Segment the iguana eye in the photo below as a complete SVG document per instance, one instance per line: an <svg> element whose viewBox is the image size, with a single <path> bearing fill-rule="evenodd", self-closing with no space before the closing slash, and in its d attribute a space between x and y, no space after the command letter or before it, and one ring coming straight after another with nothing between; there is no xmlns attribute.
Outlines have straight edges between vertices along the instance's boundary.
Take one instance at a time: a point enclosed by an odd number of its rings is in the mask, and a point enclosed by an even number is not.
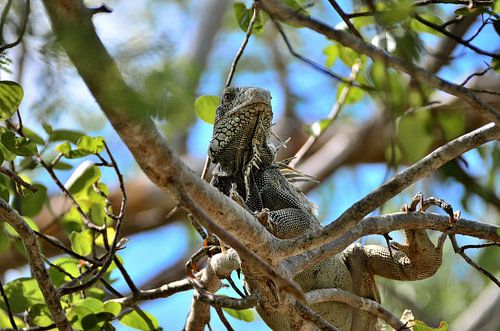
<svg viewBox="0 0 500 331"><path fill-rule="evenodd" d="M230 92L226 92L223 96L223 101L225 102L229 102L233 100L234 98L234 94Z"/></svg>

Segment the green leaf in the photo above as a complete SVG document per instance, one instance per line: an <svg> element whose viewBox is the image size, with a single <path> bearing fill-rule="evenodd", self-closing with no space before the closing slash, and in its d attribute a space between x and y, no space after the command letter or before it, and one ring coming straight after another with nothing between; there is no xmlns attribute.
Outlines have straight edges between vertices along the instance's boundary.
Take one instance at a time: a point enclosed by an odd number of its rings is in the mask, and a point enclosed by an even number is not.
<svg viewBox="0 0 500 331"><path fill-rule="evenodd" d="M116 233L114 228L112 227L107 227L106 232L107 237L108 241L108 245L112 246L111 245L115 237ZM96 237L95 242L95 244L101 247L105 247L104 243L104 239L101 233Z"/></svg>
<svg viewBox="0 0 500 331"><path fill-rule="evenodd" d="M32 230L39 231L39 227L38 226L31 218L24 216L23 215L23 219ZM5 224L5 228L8 233L13 237L19 237L18 233L8 224Z"/></svg>
<svg viewBox="0 0 500 331"><path fill-rule="evenodd" d="M104 149L104 138L99 136L100 137L83 136L78 139L77 145L80 150L88 151L90 153L94 153L96 154L102 152Z"/></svg>
<svg viewBox="0 0 500 331"><path fill-rule="evenodd" d="M357 87L351 86L349 90L346 98L344 104L352 104L357 102L363 99L365 93L362 89ZM336 96L337 102L344 88L348 87L349 85L343 82L338 84L337 89L337 98Z"/></svg>
<svg viewBox="0 0 500 331"><path fill-rule="evenodd" d="M24 92L22 86L17 83L10 81L0 81L0 120L2 121L8 119L15 113L19 106L24 96Z"/></svg>
<svg viewBox="0 0 500 331"><path fill-rule="evenodd" d="M417 111L411 114L400 117L397 122L397 140L402 151L411 162L415 162L426 155L432 145L434 138L429 129L429 122L430 116L429 112L425 110Z"/></svg>
<svg viewBox="0 0 500 331"><path fill-rule="evenodd" d="M17 137L14 133L10 131L5 131L1 136L1 141L6 148L13 153L17 155L24 156L30 156L37 152L36 146L31 139L23 137Z"/></svg>
<svg viewBox="0 0 500 331"><path fill-rule="evenodd" d="M240 2L235 2L233 5L233 11L238 24L242 31L246 32L250 23L251 19L252 19L254 10L252 6L247 9L244 3ZM265 22L262 18L260 11L259 10L257 17L253 26L252 33L259 33L263 31L263 27Z"/></svg>
<svg viewBox="0 0 500 331"><path fill-rule="evenodd" d="M354 50L348 47L345 47L341 45L338 45L339 52L339 56L343 63L344 62L348 67L352 67L358 58L360 58L360 54Z"/></svg>
<svg viewBox="0 0 500 331"><path fill-rule="evenodd" d="M28 128L24 126L22 130L23 134L28 138L29 138L36 144L40 145L44 145L45 143L44 139L41 137L35 132Z"/></svg>
<svg viewBox="0 0 500 331"><path fill-rule="evenodd" d="M461 135L465 132L465 118L463 114L458 112L438 112L437 117L444 134L444 138L449 141Z"/></svg>
<svg viewBox="0 0 500 331"><path fill-rule="evenodd" d="M391 2L387 8L388 9L381 12L378 17L383 24L387 25L393 25L397 23L401 22L410 18L415 9L410 0L401 0L399 1Z"/></svg>
<svg viewBox="0 0 500 331"><path fill-rule="evenodd" d="M3 225L3 224L0 223L0 253L6 250L10 245L10 240L8 235Z"/></svg>
<svg viewBox="0 0 500 331"><path fill-rule="evenodd" d="M86 319L86 323L82 323L85 317L94 315L93 311L89 308L85 306L74 306L76 307L71 307L68 311L67 317L71 324L74 329L83 330L87 330L93 327L96 323L92 320Z"/></svg>
<svg viewBox="0 0 500 331"><path fill-rule="evenodd" d="M99 168L95 166L91 161L85 161L78 166L70 177L65 184L65 186L71 194L85 193L88 188L101 177L101 173Z"/></svg>
<svg viewBox="0 0 500 331"><path fill-rule="evenodd" d="M117 317L121 311L122 307L120 303L111 301L108 301L104 303L104 307L103 308L105 312L109 312L110 313L114 316Z"/></svg>
<svg viewBox="0 0 500 331"><path fill-rule="evenodd" d="M71 142L75 144L77 143L80 137L85 135L85 133L78 131L74 130L70 130L63 129L59 130L52 130L52 131L49 136L49 141L53 142L54 141L64 141L66 140Z"/></svg>
<svg viewBox="0 0 500 331"><path fill-rule="evenodd" d="M217 106L220 104L220 98L217 96L208 95L204 95L199 97L195 100L195 112L197 116L202 120L212 125L215 121L216 111Z"/></svg>
<svg viewBox="0 0 500 331"><path fill-rule="evenodd" d="M328 67L332 67L339 56L339 49L338 45L329 45L323 49L323 53L326 55L325 66Z"/></svg>
<svg viewBox="0 0 500 331"><path fill-rule="evenodd" d="M28 315L33 322L38 326L42 327L51 325L53 322L51 317L50 312L46 304L37 304L33 305L29 308Z"/></svg>
<svg viewBox="0 0 500 331"><path fill-rule="evenodd" d="M158 321L154 316L147 312L143 310L140 313L135 310L129 312L124 314L119 320L123 325L131 327L135 329L146 331L154 330L158 328Z"/></svg>
<svg viewBox="0 0 500 331"><path fill-rule="evenodd" d="M71 164L60 161L53 166L54 169L61 170L69 170L73 169L73 166Z"/></svg>
<svg viewBox="0 0 500 331"><path fill-rule="evenodd" d="M42 122L42 126L45 132L49 135L51 135L53 130L51 125L45 122L43 124Z"/></svg>
<svg viewBox="0 0 500 331"><path fill-rule="evenodd" d="M44 185L40 184L32 184L38 191L34 193L28 190L24 190L24 196L16 196L13 203L19 203L21 208L22 213L26 216L32 217L36 216L41 210L45 202L48 200L47 189Z"/></svg>
<svg viewBox="0 0 500 331"><path fill-rule="evenodd" d="M72 232L70 235L71 246L74 251L79 254L83 256L89 255L92 251L92 245L93 237L90 231L91 230L85 230L81 232Z"/></svg>
<svg viewBox="0 0 500 331"><path fill-rule="evenodd" d="M413 18L410 24L410 28L418 32L423 32L439 36L443 35L438 31L420 22ZM433 14L427 13L423 13L418 15L427 21L434 23L434 24L439 25L443 24L443 22L441 18Z"/></svg>
<svg viewBox="0 0 500 331"><path fill-rule="evenodd" d="M415 323L413 327L413 331L447 331L449 326L447 322L441 321L439 326L436 328L429 327L425 322L419 320L415 320Z"/></svg>
<svg viewBox="0 0 500 331"><path fill-rule="evenodd" d="M250 309L240 310L236 310L228 308L223 308L228 314L237 319L240 320L247 322L252 322L254 319L254 315L252 310Z"/></svg>
<svg viewBox="0 0 500 331"><path fill-rule="evenodd" d="M62 272L56 268L52 267L49 268L49 274L51 279L54 283L55 286L59 286L66 282L71 280L70 274L74 278L79 277L80 273L79 267L80 263L78 259L67 257L63 257L56 260L52 263L58 266L68 274Z"/></svg>
<svg viewBox="0 0 500 331"><path fill-rule="evenodd" d="M493 59L491 65L496 72L500 72L500 60L498 59Z"/></svg>
<svg viewBox="0 0 500 331"><path fill-rule="evenodd" d="M9 303L13 313L21 313L28 310L31 306L37 303L45 303L41 292L35 279L31 278L19 278L12 281L5 285L5 292L7 296ZM0 302L0 306L5 310L5 305L2 299Z"/></svg>
<svg viewBox="0 0 500 331"><path fill-rule="evenodd" d="M59 152L66 155L67 154L71 151L71 146L69 142L67 141L66 141L56 146L55 150Z"/></svg>
<svg viewBox="0 0 500 331"><path fill-rule="evenodd" d="M3 329L11 329L12 327L9 317L6 311L0 309L0 328ZM16 316L14 316L14 320L18 328L24 328L27 326L26 325L22 319Z"/></svg>

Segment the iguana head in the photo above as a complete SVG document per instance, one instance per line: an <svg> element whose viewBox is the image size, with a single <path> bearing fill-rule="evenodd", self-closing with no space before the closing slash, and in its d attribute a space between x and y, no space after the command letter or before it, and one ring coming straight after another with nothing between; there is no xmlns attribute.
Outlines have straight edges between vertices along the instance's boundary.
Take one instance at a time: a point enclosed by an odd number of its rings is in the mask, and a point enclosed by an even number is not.
<svg viewBox="0 0 500 331"><path fill-rule="evenodd" d="M269 149L268 140L270 134L272 118L271 96L269 91L254 87L227 87L223 92L220 104L217 108L213 134L209 149L209 155L213 163L219 163L221 168L226 174L231 175L243 169L250 161L255 162L254 155L259 154L259 162L271 162L274 155Z"/></svg>

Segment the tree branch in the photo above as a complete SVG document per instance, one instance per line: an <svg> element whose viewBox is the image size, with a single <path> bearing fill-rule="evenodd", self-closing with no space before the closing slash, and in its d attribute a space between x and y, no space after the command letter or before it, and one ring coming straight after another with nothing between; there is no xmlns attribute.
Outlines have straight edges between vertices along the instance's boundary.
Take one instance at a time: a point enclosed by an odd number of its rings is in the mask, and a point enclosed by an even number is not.
<svg viewBox="0 0 500 331"><path fill-rule="evenodd" d="M449 229L449 216L430 213L414 212L412 213L399 213L377 216L366 217L355 226L340 236L317 248L303 252L300 248L290 255L290 257L283 261L284 268L290 271L294 276L303 270L341 252L351 244L360 238L373 234L382 234L397 230L418 229L428 229L445 232ZM475 221L460 219L453 227L452 231L456 234L468 235L479 239L488 240L494 242L500 242L500 227ZM286 255L280 255L285 259ZM299 253L300 255L292 256Z"/></svg>
<svg viewBox="0 0 500 331"><path fill-rule="evenodd" d="M72 330L60 302L60 297L51 281L43 262L43 257L39 246L35 234L19 214L11 208L4 200L0 199L0 219L4 221L14 228L21 238L26 250L28 261L32 275L36 279L49 310L52 318L59 330Z"/></svg>
<svg viewBox="0 0 500 331"><path fill-rule="evenodd" d="M376 317L385 321L396 330L410 330L409 327L393 314L379 303L375 301L366 298L360 297L348 291L335 288L327 288L310 291L305 294L309 304L312 304L331 301L342 302L354 308L365 311Z"/></svg>
<svg viewBox="0 0 500 331"><path fill-rule="evenodd" d="M297 249L303 252L324 244L341 236L354 226L362 218L421 178L431 175L434 171L446 163L456 158L462 154L489 141L500 139L500 128L494 124L490 123L476 130L457 138L432 152L422 159L397 175L387 182L355 203L349 208L339 217L321 230L290 240L281 240L278 245L280 253L286 255L297 253Z"/></svg>
<svg viewBox="0 0 500 331"><path fill-rule="evenodd" d="M319 21L295 11L275 0L257 0L257 3L267 12L278 19L309 28L358 52L369 56L374 60L378 60L384 62L388 66L406 73L423 83L456 96L462 99L472 107L482 112L491 120L500 124L500 113L475 94L468 89L440 78L427 70L405 61L365 42L345 31L337 30Z"/></svg>

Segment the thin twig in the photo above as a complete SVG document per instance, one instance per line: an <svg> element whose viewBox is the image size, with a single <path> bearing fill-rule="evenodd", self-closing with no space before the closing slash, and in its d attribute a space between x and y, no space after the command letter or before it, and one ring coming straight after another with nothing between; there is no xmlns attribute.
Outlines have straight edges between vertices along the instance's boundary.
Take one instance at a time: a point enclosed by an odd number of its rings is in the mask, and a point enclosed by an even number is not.
<svg viewBox="0 0 500 331"><path fill-rule="evenodd" d="M0 53L1 53L10 48L12 48L18 45L21 41L25 33L28 23L28 19L30 12L30 0L26 0L26 7L25 14L23 18L23 22L21 26L21 30L18 37L14 42L5 44L1 46L0 47ZM10 1L9 3L9 8L10 6ZM3 22L3 18L2 16L2 20Z"/></svg>
<svg viewBox="0 0 500 331"><path fill-rule="evenodd" d="M500 281L491 273L485 269L483 268L471 259L458 244L454 233L449 233L448 236L449 237L455 252L456 253L460 255L467 263L487 277L491 280L499 287L500 287Z"/></svg>
<svg viewBox="0 0 500 331"><path fill-rule="evenodd" d="M419 179L429 175L444 164L457 157L467 151L477 147L489 141L499 139L500 137L500 128L492 122L469 133L463 135L438 148L413 165L395 176L387 182L355 203L349 208L339 217L321 230L307 234L292 240L282 240L278 244L280 255L285 256L290 256L287 254L297 254L322 245L336 238L340 237L355 226L358 222L370 212L378 207Z"/></svg>
<svg viewBox="0 0 500 331"><path fill-rule="evenodd" d="M19 185L25 188L34 193L38 191L36 187L26 182L19 176L12 171L4 167L0 167L0 172L4 174L10 178L14 181Z"/></svg>
<svg viewBox="0 0 500 331"><path fill-rule="evenodd" d="M492 69L491 65L490 67L489 65L486 69L480 72L477 72L470 75L459 85L464 86L469 82L469 80L476 76L481 76L485 75L488 71Z"/></svg>
<svg viewBox="0 0 500 331"><path fill-rule="evenodd" d="M362 35L360 33L357 29L352 23L346 15L346 14L335 0L328 0L329 2L342 19L346 24L350 30L352 32L358 37L362 39L363 39Z"/></svg>
<svg viewBox="0 0 500 331"><path fill-rule="evenodd" d="M71 330L69 322L61 305L59 293L55 289L43 262L42 254L36 236L21 216L15 211L4 201L0 199L0 218L4 221L11 225L21 238L26 250L28 261L32 275L36 280L55 324L61 330Z"/></svg>
<svg viewBox="0 0 500 331"><path fill-rule="evenodd" d="M353 83L330 70L324 67L300 54L296 52L292 46L280 24L271 16L272 21L282 37L290 53L295 57L308 64L312 67L319 71L324 73L329 76L337 80L347 84L367 90L374 90L373 87L362 84Z"/></svg>
<svg viewBox="0 0 500 331"><path fill-rule="evenodd" d="M47 235L41 232L34 230L33 231L34 233L43 240L64 252L80 260L82 260L95 265L98 266L102 266L102 262L96 260L88 257L83 256L79 254L68 248L63 244L56 238Z"/></svg>
<svg viewBox="0 0 500 331"><path fill-rule="evenodd" d="M245 49L250 37L252 33L253 27L257 19L259 9L254 5L253 15L251 19L246 32L245 37L232 62L225 86L226 87L230 86L237 65Z"/></svg>
<svg viewBox="0 0 500 331"><path fill-rule="evenodd" d="M465 245L461 247L460 246L460 251L464 251L467 249L476 249L495 246L500 246L500 243L496 242L492 242L490 243L481 244L469 245Z"/></svg>
<svg viewBox="0 0 500 331"><path fill-rule="evenodd" d="M500 54L492 53L481 49L471 44L467 41L457 36L445 29L441 28L441 26L425 19L421 16L417 14L413 15L416 20L425 25L456 41L457 42L479 54L488 56L493 58L500 59Z"/></svg>
<svg viewBox="0 0 500 331"><path fill-rule="evenodd" d="M3 300L5 304L9 320L13 329L16 330L18 330L18 328L14 319L14 316L11 309L10 304L7 297L2 283L0 279L0 293Z"/></svg>
<svg viewBox="0 0 500 331"><path fill-rule="evenodd" d="M483 22L476 32L469 38L464 41L469 42L470 42L478 36L479 34L489 22L491 22L493 21L489 18L483 21Z"/></svg>
<svg viewBox="0 0 500 331"><path fill-rule="evenodd" d="M214 308L218 316L222 323L226 328L227 331L234 331L234 330L230 324L229 322L224 315L222 308L216 307Z"/></svg>
<svg viewBox="0 0 500 331"><path fill-rule="evenodd" d="M338 97L326 119L329 121L328 126L332 124L338 116L343 106L352 87L352 83L356 77L360 67L361 63L360 59L357 59L351 68L351 73L348 79L349 82L348 85L343 87ZM317 135L310 135L306 141L297 152L294 157L289 164L292 167L299 163L302 158L317 140L326 130L325 128Z"/></svg>

